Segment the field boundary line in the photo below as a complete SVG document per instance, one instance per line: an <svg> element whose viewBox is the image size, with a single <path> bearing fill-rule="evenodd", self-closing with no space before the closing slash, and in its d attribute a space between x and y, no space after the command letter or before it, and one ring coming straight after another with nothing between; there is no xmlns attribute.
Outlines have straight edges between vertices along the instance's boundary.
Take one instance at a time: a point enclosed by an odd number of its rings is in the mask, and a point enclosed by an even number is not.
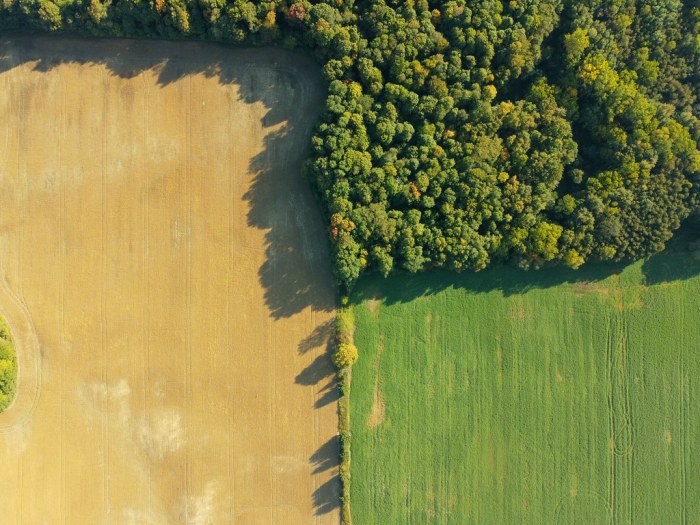
<svg viewBox="0 0 700 525"><path fill-rule="evenodd" d="M107 199L106 181L107 175L107 129L103 122L108 121L108 93L105 67L102 70L101 81L103 85L102 131L101 166L102 164L100 185L101 189L101 230L100 271L101 275L100 284L100 300L101 342L103 358L103 383L105 388L109 388L108 381L108 361L106 317L106 284L107 274L106 237L107 221L106 217ZM110 444L108 423L108 419L103 413L102 418L103 444L104 448L103 493L103 505L108 516L110 511L109 486L109 448Z"/></svg>
<svg viewBox="0 0 700 525"><path fill-rule="evenodd" d="M143 195L143 214L142 218L143 238L143 274L145 293L144 315L145 319L144 328L144 380L143 390L144 400L144 420L149 416L149 399L148 390L151 384L150 377L150 326L151 322L150 309L150 302L151 294L149 274L149 230L150 226L149 219L149 175L145 168L148 149L148 108L149 84L146 80L146 73L142 71L141 76L143 82L144 94L143 101L144 137L145 153L141 156L143 165L142 181ZM152 507L152 466L147 462L146 467L148 481L147 486L147 507L150 514Z"/></svg>
<svg viewBox="0 0 700 525"><path fill-rule="evenodd" d="M192 494L192 470L190 449L191 445L192 383L191 375L192 365L192 257L191 180L192 170L191 166L192 120L192 75L188 75L187 88L186 137L185 195L186 223L186 274L187 350L184 384L186 395L186 411L187 421L185 426L186 474L185 514L187 523L190 518L190 501Z"/></svg>
<svg viewBox="0 0 700 525"><path fill-rule="evenodd" d="M235 180L235 171L227 176L228 188L227 210L228 214L228 273L226 281L226 299L227 353L228 369L233 372L233 339L231 322L232 314L231 302L232 280L234 273L234 241L235 201L234 196ZM235 425L234 417L235 395L234 375L232 372L229 377L228 406L229 413L228 422L228 470L230 481L229 522L234 524L235 516L235 434L233 430ZM227 117L229 145L233 158L232 165L236 166L236 148L231 146L235 144L233 140L234 135L231 102L231 92L227 91Z"/></svg>
<svg viewBox="0 0 700 525"><path fill-rule="evenodd" d="M610 443L609 442L610 453L609 460L608 503L610 510L612 508L611 523L615 523L616 480L615 441L616 430L615 430L613 378L613 360L614 350L613 329L615 324L613 317L609 317L606 342L606 394L608 409L609 435Z"/></svg>
<svg viewBox="0 0 700 525"><path fill-rule="evenodd" d="M60 269L58 306L59 324L59 330L62 346L66 344L65 333L65 295L66 263L66 229L65 225L66 205L66 177L63 164L64 160L64 154L62 146L63 142L59 138L57 147L60 178L59 182L60 186L59 223L59 253ZM64 437L66 433L65 416L65 403L61 403L61 436L60 440L61 470L60 507L61 523L66 524L66 509L65 500L66 486L68 485L65 455ZM61 112L59 132L61 137L67 132L66 103L67 86L65 82L65 78L62 74L59 78L61 82L61 99L60 104ZM67 365L64 361L62 373L66 378Z"/></svg>
<svg viewBox="0 0 700 525"><path fill-rule="evenodd" d="M681 448L680 453L681 524L687 524L687 468L686 455L688 448L688 435L687 428L690 417L690 391L689 378L686 371L686 364L687 356L685 340L685 329L686 314L685 301L680 301L680 313L679 317L680 323L680 330L676 331L681 342L680 347L680 353L678 361L678 371L679 375L678 379L680 399L679 408L679 430L681 434L680 444ZM681 289L685 293L685 285Z"/></svg>
<svg viewBox="0 0 700 525"><path fill-rule="evenodd" d="M623 311L616 311L609 319L607 341L607 364L606 383L610 430L610 463L609 498L610 506L613 510L613 523L620 521L628 522L633 516L634 428L631 418L631 402L629 393L630 379L630 369L628 348L629 328ZM620 485L620 475L626 477ZM624 508L617 506L618 499Z"/></svg>

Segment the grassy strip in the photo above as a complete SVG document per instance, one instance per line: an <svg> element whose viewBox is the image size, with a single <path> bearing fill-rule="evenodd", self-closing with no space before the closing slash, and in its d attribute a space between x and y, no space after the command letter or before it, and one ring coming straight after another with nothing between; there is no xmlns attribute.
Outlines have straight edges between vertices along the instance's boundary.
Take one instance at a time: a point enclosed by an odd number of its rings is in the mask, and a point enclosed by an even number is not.
<svg viewBox="0 0 700 525"><path fill-rule="evenodd" d="M14 398L16 389L17 365L16 354L13 341L8 327L3 318L0 318L0 412L9 406Z"/></svg>
<svg viewBox="0 0 700 525"><path fill-rule="evenodd" d="M340 397L338 403L340 450L340 465L339 470L342 488L341 501L341 525L351 525L350 498L351 476L350 472L351 456L350 404L351 368L357 359L357 350L354 344L354 336L355 326L354 313L351 306L344 306L338 309L335 324L337 350L334 356L334 361L339 370L339 379Z"/></svg>
<svg viewBox="0 0 700 525"><path fill-rule="evenodd" d="M338 404L340 447L340 465L339 469L342 489L341 498L341 525L350 525L352 521L350 512L351 464L351 441L350 418L350 404L351 370L348 368L339 372L340 382L340 396Z"/></svg>

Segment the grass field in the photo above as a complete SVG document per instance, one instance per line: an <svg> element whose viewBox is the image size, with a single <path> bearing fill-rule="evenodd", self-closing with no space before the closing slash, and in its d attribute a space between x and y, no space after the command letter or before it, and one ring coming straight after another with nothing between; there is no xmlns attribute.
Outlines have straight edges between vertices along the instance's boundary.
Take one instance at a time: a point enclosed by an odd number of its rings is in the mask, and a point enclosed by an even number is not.
<svg viewBox="0 0 700 525"><path fill-rule="evenodd" d="M367 278L356 293L357 341L361 357L353 372L351 400L352 430L352 511L356 524L568 524L625 523L644 524L699 523L700 500L700 264L681 252L627 267L531 273L503 269L461 276L441 273L389 279Z"/></svg>
<svg viewBox="0 0 700 525"><path fill-rule="evenodd" d="M334 291L321 214L300 168L322 96L318 68L310 59L277 49L235 50L204 44L1 36L0 51L0 313L7 321L16 344L19 369L16 401L0 415L0 523L28 525L315 524L338 524L338 457L334 372L324 337L333 318Z"/></svg>

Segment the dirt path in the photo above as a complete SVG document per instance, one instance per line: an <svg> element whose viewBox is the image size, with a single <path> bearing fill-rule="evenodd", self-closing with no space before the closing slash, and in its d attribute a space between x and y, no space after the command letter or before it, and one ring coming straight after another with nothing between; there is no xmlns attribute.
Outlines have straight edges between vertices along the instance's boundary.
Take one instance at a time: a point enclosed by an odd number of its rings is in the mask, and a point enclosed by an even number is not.
<svg viewBox="0 0 700 525"><path fill-rule="evenodd" d="M332 315L333 291L320 215L299 169L321 98L317 68L306 58L279 50L233 50L202 44L77 40L25 36L0 39L0 308L16 336L20 358L19 397L0 418L0 503L3 524L329 524L338 522L336 409L330 361L324 353Z"/></svg>

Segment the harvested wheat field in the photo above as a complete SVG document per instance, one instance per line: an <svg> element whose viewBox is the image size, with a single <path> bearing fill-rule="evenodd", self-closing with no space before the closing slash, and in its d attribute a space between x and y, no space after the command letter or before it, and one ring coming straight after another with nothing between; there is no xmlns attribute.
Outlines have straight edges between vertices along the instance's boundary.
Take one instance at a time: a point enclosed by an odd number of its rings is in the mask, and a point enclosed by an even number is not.
<svg viewBox="0 0 700 525"><path fill-rule="evenodd" d="M289 524L338 523L337 421L332 367L325 351L333 310L333 291L321 218L300 169L322 92L316 66L303 56L279 50L234 50L203 44L79 40L22 36L0 39L0 283L0 311L14 332L20 368L17 400L0 418L0 506L3 524Z"/></svg>

